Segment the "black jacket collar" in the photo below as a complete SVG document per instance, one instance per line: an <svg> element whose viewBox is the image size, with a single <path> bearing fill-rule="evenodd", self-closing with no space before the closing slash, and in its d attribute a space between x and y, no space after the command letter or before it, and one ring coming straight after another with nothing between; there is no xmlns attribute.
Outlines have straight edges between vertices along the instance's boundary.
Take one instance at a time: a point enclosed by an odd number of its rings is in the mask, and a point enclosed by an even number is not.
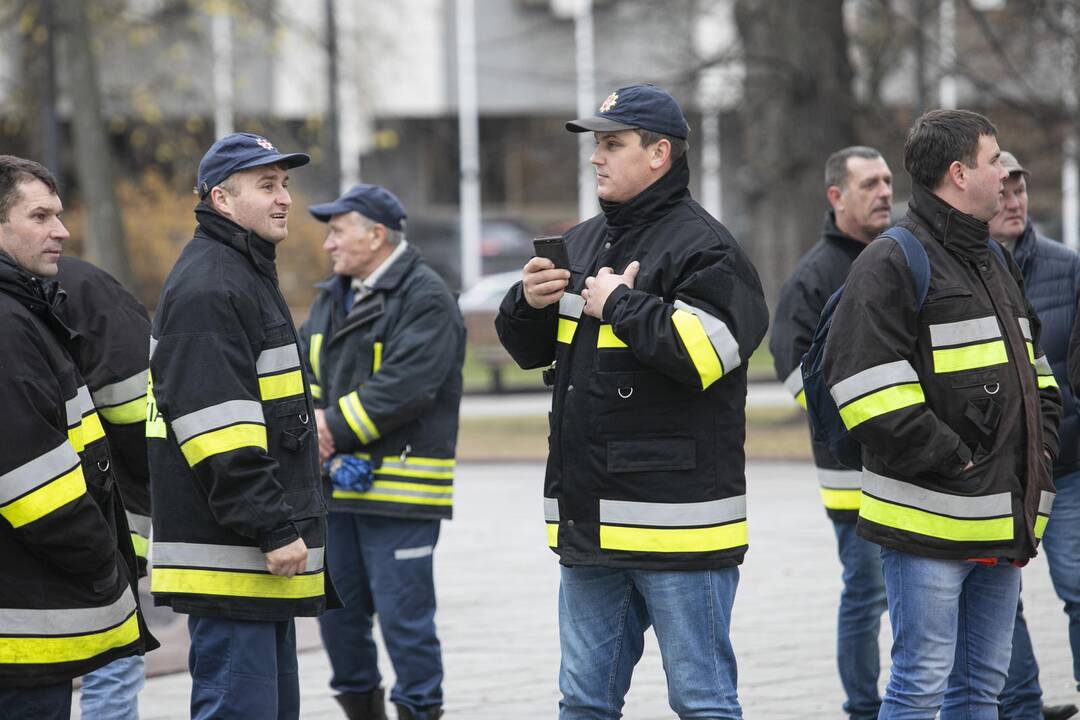
<svg viewBox="0 0 1080 720"><path fill-rule="evenodd" d="M840 246L844 250L854 255L858 255L867 245L840 230L836 224L835 217L835 211L831 209L826 212L824 222L823 237L828 241Z"/></svg>
<svg viewBox="0 0 1080 720"><path fill-rule="evenodd" d="M70 340L75 338L79 335L62 321L58 313L60 308L67 298L67 293L62 289L57 281L35 275L22 268L6 253L0 250L0 291L12 296L33 312L42 316L44 320L59 331L62 338Z"/></svg>
<svg viewBox="0 0 1080 720"><path fill-rule="evenodd" d="M916 183L912 186L912 195L908 206L910 215L929 230L934 238L948 249L960 255L979 259L990 249L987 243L989 236L988 225L972 216L959 211L932 193L929 189Z"/></svg>
<svg viewBox="0 0 1080 720"><path fill-rule="evenodd" d="M672 166L668 172L636 196L623 203L617 203L601 200L600 205L610 229L621 232L632 226L645 223L665 215L688 194L689 170L686 156L682 155Z"/></svg>
<svg viewBox="0 0 1080 720"><path fill-rule="evenodd" d="M387 269L378 279L371 289L375 291L391 291L397 288L422 257L414 245L408 244L404 251ZM317 284L317 288L329 292L332 298L335 306L343 309L346 295L353 279L350 275L335 275Z"/></svg>
<svg viewBox="0 0 1080 720"><path fill-rule="evenodd" d="M242 227L219 213L205 203L201 203L194 209L198 223L197 234L200 230L205 237L221 242L246 256L259 272L276 281L277 277L275 261L276 257L276 246L253 232Z"/></svg>

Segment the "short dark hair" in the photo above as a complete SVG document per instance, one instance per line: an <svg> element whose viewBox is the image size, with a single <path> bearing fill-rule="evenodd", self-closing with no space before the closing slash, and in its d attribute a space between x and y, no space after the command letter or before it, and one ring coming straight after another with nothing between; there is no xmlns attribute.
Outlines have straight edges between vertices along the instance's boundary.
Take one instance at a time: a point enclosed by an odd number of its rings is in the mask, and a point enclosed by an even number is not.
<svg viewBox="0 0 1080 720"><path fill-rule="evenodd" d="M959 161L971 169L977 165L980 137L985 136L997 137L997 131L994 125L983 115L970 111L957 109L939 109L926 112L915 121L906 139L904 151L904 166L914 181L932 190L940 183L952 162Z"/></svg>
<svg viewBox="0 0 1080 720"><path fill-rule="evenodd" d="M825 189L834 186L843 188L847 182L848 176L848 160L853 157L857 157L871 160L882 158L881 152L871 147L865 146L850 146L833 152L826 161L824 173Z"/></svg>
<svg viewBox="0 0 1080 720"><path fill-rule="evenodd" d="M22 198L18 187L25 182L39 180L45 184L52 193L56 194L58 187L56 180L50 171L37 162L11 155L0 155L0 222L7 222L10 209Z"/></svg>
<svg viewBox="0 0 1080 720"><path fill-rule="evenodd" d="M688 140L639 128L634 128L635 132L638 134L641 146L645 148L651 147L662 139L668 140L671 147L671 158L672 162L685 155L689 147Z"/></svg>

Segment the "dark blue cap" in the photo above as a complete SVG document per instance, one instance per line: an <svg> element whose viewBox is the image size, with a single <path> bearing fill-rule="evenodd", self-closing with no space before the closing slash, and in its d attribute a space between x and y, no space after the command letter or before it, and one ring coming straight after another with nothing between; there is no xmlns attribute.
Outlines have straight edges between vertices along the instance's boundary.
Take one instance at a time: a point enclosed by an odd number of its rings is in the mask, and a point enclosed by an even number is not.
<svg viewBox="0 0 1080 720"><path fill-rule="evenodd" d="M673 97L665 91L651 84L626 86L613 92L601 104L597 115L566 122L566 129L572 132L611 132L638 128L686 140L690 130L679 105Z"/></svg>
<svg viewBox="0 0 1080 720"><path fill-rule="evenodd" d="M314 218L322 222L328 222L332 216L354 211L373 221L381 224L392 230L399 231L403 229L403 222L406 218L405 209L399 200L392 192L380 186L369 184L358 184L334 201L310 206L309 211Z"/></svg>
<svg viewBox="0 0 1080 720"><path fill-rule="evenodd" d="M268 165L284 164L288 169L305 165L310 161L310 157L303 153L281 154L267 138L248 133L233 133L216 141L204 155L199 165L196 191L200 198L205 198L213 188L237 171Z"/></svg>

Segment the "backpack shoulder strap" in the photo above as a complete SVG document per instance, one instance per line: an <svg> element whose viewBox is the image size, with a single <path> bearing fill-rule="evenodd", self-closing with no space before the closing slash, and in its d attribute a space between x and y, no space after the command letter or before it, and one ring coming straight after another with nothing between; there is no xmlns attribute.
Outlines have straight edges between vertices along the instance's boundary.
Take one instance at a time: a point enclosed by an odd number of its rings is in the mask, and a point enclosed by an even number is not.
<svg viewBox="0 0 1080 720"><path fill-rule="evenodd" d="M930 277L930 267L929 258L921 242L908 230L899 226L894 226L885 231L882 235L890 238L898 244L903 252L914 280L917 303L917 307L920 311L929 289Z"/></svg>

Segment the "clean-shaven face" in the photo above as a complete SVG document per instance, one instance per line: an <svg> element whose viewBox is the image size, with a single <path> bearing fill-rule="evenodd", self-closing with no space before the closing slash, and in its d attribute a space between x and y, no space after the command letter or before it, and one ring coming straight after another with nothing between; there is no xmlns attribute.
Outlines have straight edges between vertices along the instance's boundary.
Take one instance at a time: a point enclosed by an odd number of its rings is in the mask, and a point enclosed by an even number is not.
<svg viewBox="0 0 1080 720"><path fill-rule="evenodd" d="M373 246L374 234L374 224L356 211L332 215L328 225L327 235L323 247L329 254L333 264L333 273L363 279L376 268L376 250Z"/></svg>
<svg viewBox="0 0 1080 720"><path fill-rule="evenodd" d="M292 201L288 188L289 178L285 167L271 165L239 171L232 176L235 194L225 191L223 213L242 227L255 233L265 240L277 244L286 239L288 232L288 216Z"/></svg>
<svg viewBox="0 0 1080 720"><path fill-rule="evenodd" d="M58 271L57 263L61 255L62 244L71 236L60 219L63 208L59 197L43 182L35 178L17 185L18 200L10 209L7 220L0 224L0 248L11 256L19 266L31 273L44 277L54 277Z"/></svg>
<svg viewBox="0 0 1080 720"><path fill-rule="evenodd" d="M1010 175L1004 183L1001 210L989 222L990 233L992 237L1000 242L1007 243L1015 242L1025 230L1028 220L1028 196L1025 176L1018 172Z"/></svg>
<svg viewBox="0 0 1080 720"><path fill-rule="evenodd" d="M967 204L971 215L984 222L988 222L1001 210L1003 185L1009 174L1000 163L1000 151L996 137L989 135L980 135L976 166L972 168L966 168L966 173L969 177L967 192L969 197Z"/></svg>
<svg viewBox="0 0 1080 720"><path fill-rule="evenodd" d="M597 195L602 200L619 203L629 200L648 187L656 179L650 167L650 149L641 146L640 137L635 130L624 130L616 132L595 132L596 147L590 159L595 168L597 179Z"/></svg>

